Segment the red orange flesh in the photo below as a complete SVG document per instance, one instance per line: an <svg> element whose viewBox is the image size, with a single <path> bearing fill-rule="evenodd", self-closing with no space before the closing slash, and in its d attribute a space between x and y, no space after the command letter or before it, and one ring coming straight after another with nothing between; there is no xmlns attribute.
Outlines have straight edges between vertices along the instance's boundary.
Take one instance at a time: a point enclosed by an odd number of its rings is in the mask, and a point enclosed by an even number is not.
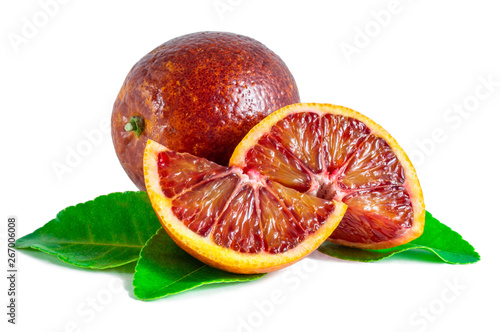
<svg viewBox="0 0 500 332"><path fill-rule="evenodd" d="M287 187L254 170L245 171L238 167L223 167L205 159L196 157L186 153L177 153L151 140L147 143L144 155L144 166L147 191L154 209L167 232L178 245L195 257L209 265L232 272L241 273L258 273L272 271L286 266L304 257L316 249L331 234L342 218L347 207L345 204L308 195Z"/></svg>
<svg viewBox="0 0 500 332"><path fill-rule="evenodd" d="M329 241L348 246L371 249L387 248L406 243L421 235L424 226L425 214L423 196L415 170L403 150L390 134L366 116L347 108L328 104L303 103L287 106L270 115L252 129L236 148L230 161L230 165L240 167L246 172L257 172L286 187L325 199L338 201L349 205L341 223L329 237Z"/></svg>

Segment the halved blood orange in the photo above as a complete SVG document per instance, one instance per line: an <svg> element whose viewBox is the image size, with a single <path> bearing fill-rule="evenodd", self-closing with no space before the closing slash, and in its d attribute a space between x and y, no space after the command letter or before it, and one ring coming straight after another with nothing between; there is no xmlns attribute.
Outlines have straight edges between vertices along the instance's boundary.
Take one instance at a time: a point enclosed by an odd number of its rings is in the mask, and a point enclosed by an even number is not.
<svg viewBox="0 0 500 332"><path fill-rule="evenodd" d="M223 167L205 159L196 157L186 153L176 153L149 139L144 152L144 169L146 188L152 204L163 226L174 241L183 249L208 265L235 273L259 273L273 271L291 264L315 250L331 234L342 218L347 208L345 204L316 197L299 192L271 179L252 169L245 171L237 167Z"/></svg>
<svg viewBox="0 0 500 332"><path fill-rule="evenodd" d="M253 128L239 144L232 155L229 166L239 166L245 173L257 172L288 188L329 200L333 200L347 204L348 209L340 224L328 238L331 242L348 246L369 249L389 248L409 242L422 234L425 220L425 210L422 192L415 170L407 156L390 134L366 116L347 108L328 104L301 103L285 107L271 114Z"/></svg>

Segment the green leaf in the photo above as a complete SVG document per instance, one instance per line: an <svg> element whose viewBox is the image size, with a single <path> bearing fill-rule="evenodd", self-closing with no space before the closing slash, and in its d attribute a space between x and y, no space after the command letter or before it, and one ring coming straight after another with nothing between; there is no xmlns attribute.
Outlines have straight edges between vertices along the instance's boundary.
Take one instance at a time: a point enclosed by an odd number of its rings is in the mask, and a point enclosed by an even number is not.
<svg viewBox="0 0 500 332"><path fill-rule="evenodd" d="M206 284L241 282L248 281L260 278L266 274L247 275L231 273L208 266L191 256L175 244L173 240L169 237L164 229L160 228L156 234L149 240L142 250L137 264L133 282L134 289L134 293L140 300L152 300L186 291Z"/></svg>
<svg viewBox="0 0 500 332"><path fill-rule="evenodd" d="M58 213L57 217L32 233L21 238L16 241L16 248L33 248L56 256L61 260L70 264L85 268L102 269L120 266L137 260L141 249L149 238L154 234L160 225L156 215L145 192L125 192L99 196L94 200L66 208Z"/></svg>
<svg viewBox="0 0 500 332"><path fill-rule="evenodd" d="M319 251L330 256L342 259L365 262L378 261L398 253L413 249L423 249L435 254L438 258L447 263L454 264L467 264L474 263L480 260L480 256L470 244L459 234L437 220L427 211L426 216L424 231L420 237L406 244L389 249L373 250L368 250L358 249L341 246L326 242L320 246Z"/></svg>

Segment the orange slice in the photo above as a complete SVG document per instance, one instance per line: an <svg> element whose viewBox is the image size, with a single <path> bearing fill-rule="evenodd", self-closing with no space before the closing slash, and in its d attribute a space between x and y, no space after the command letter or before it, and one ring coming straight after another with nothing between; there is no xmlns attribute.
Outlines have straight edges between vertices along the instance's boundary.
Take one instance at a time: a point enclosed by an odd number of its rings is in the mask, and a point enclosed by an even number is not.
<svg viewBox="0 0 500 332"><path fill-rule="evenodd" d="M144 152L144 170L146 187L153 207L166 231L175 242L186 251L203 262L217 268L236 273L259 273L272 271L287 266L311 253L332 233L339 223L347 208L346 204L327 200L302 193L281 184L253 170L246 172L237 167L223 167L205 159L196 157L186 153L176 153L149 139Z"/></svg>
<svg viewBox="0 0 500 332"><path fill-rule="evenodd" d="M271 114L252 129L235 149L230 161L230 166L237 166L247 173L256 172L286 187L321 198L342 202L348 205L347 211L339 225L329 237L328 241L347 246L370 249L389 248L409 242L422 234L424 225L425 215L423 196L415 170L407 156L390 134L366 116L347 108L328 104L301 103L285 107Z"/></svg>

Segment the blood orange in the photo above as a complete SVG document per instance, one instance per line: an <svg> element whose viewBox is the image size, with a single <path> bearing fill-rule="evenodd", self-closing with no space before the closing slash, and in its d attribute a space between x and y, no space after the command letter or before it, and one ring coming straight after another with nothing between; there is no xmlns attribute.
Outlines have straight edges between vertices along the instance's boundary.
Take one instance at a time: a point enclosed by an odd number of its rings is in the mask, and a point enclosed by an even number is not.
<svg viewBox="0 0 500 332"><path fill-rule="evenodd" d="M347 246L370 249L388 248L409 242L422 234L425 217L423 196L415 170L407 156L397 142L381 127L365 116L348 108L326 104L308 104L304 103L287 106L268 116L251 130L234 150L229 166L237 166L247 173L256 172L288 188L329 200L333 200L347 204L348 209L340 224L329 237L328 241Z"/></svg>
<svg viewBox="0 0 500 332"><path fill-rule="evenodd" d="M331 234L342 218L347 208L343 203L323 199L296 191L265 176L253 169L245 171L237 167L224 167L207 160L185 153L177 153L149 139L144 152L144 175L147 191L153 206L162 224L173 240L188 253L209 265L235 273L257 273L273 271L291 264L315 250Z"/></svg>
<svg viewBox="0 0 500 332"><path fill-rule="evenodd" d="M249 130L267 115L284 106L300 101L298 89L291 73L281 58L263 44L249 37L231 33L206 31L188 34L170 40L148 53L133 66L126 78L114 104L111 122L113 143L120 162L128 175L140 190L145 190L143 171L143 151L149 138L175 151L193 154L226 166L235 147Z"/></svg>

